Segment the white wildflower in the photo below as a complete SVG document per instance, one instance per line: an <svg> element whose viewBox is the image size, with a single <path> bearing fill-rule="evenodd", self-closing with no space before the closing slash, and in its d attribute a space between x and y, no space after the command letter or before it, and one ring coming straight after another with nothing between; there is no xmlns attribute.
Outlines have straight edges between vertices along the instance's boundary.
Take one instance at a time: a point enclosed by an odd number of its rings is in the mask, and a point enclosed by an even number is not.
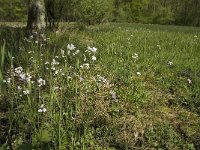
<svg viewBox="0 0 200 150"><path fill-rule="evenodd" d="M86 56L84 55L86 54L83 54L84 58L84 63L87 59Z"/></svg>
<svg viewBox="0 0 200 150"><path fill-rule="evenodd" d="M79 67L83 68L81 69L89 69L90 68L89 63L85 63Z"/></svg>
<svg viewBox="0 0 200 150"><path fill-rule="evenodd" d="M81 83L82 82L84 81L84 78L81 77L79 78Z"/></svg>
<svg viewBox="0 0 200 150"><path fill-rule="evenodd" d="M21 73L20 72L19 77L21 81L25 81L26 79L26 74L25 73Z"/></svg>
<svg viewBox="0 0 200 150"><path fill-rule="evenodd" d="M67 55L70 55L70 49L67 53Z"/></svg>
<svg viewBox="0 0 200 150"><path fill-rule="evenodd" d="M139 133L137 132L134 133L134 134L136 141L138 138Z"/></svg>
<svg viewBox="0 0 200 150"><path fill-rule="evenodd" d="M133 59L138 60L138 56L139 57L137 53L134 53L132 56Z"/></svg>
<svg viewBox="0 0 200 150"><path fill-rule="evenodd" d="M77 55L80 51L81 50L76 50L73 54L73 56Z"/></svg>
<svg viewBox="0 0 200 150"><path fill-rule="evenodd" d="M17 90L20 91L22 90L21 86L17 86Z"/></svg>
<svg viewBox="0 0 200 150"><path fill-rule="evenodd" d="M46 84L46 81L44 79L40 78L36 81L38 82L38 86L40 87Z"/></svg>
<svg viewBox="0 0 200 150"><path fill-rule="evenodd" d="M161 46L159 45L156 46L160 49L161 49Z"/></svg>
<svg viewBox="0 0 200 150"><path fill-rule="evenodd" d="M108 80L103 77L99 75L97 75L97 78L98 82L102 82L106 83L107 81Z"/></svg>
<svg viewBox="0 0 200 150"><path fill-rule="evenodd" d="M47 110L44 106L44 104L43 104L39 107L38 112L41 113L48 111Z"/></svg>
<svg viewBox="0 0 200 150"><path fill-rule="evenodd" d="M115 91L111 91L110 93L113 100L116 100L117 96L116 97L116 92Z"/></svg>
<svg viewBox="0 0 200 150"><path fill-rule="evenodd" d="M69 80L73 78L70 76L67 77L68 81Z"/></svg>
<svg viewBox="0 0 200 150"><path fill-rule="evenodd" d="M54 58L51 63L52 67L54 65L59 65L59 61L58 63Z"/></svg>
<svg viewBox="0 0 200 150"><path fill-rule="evenodd" d="M23 93L25 95L29 95L30 93L31 92L27 89L28 90L24 90Z"/></svg>
<svg viewBox="0 0 200 150"><path fill-rule="evenodd" d="M96 61L96 56L92 56L92 60L95 61Z"/></svg>
<svg viewBox="0 0 200 150"><path fill-rule="evenodd" d="M167 64L169 65L167 66L172 66L173 64L172 60L171 62L170 60Z"/></svg>
<svg viewBox="0 0 200 150"><path fill-rule="evenodd" d="M135 73L139 76L141 76L141 72L137 72Z"/></svg>
<svg viewBox="0 0 200 150"><path fill-rule="evenodd" d="M61 55L64 56L65 52L62 48L61 51Z"/></svg>
<svg viewBox="0 0 200 150"><path fill-rule="evenodd" d="M92 47L89 46L87 51L94 53L96 53L97 49L98 48Z"/></svg>
<svg viewBox="0 0 200 150"><path fill-rule="evenodd" d="M187 79L189 84L192 84L192 80L188 78L189 79Z"/></svg>
<svg viewBox="0 0 200 150"><path fill-rule="evenodd" d="M28 37L30 38L28 39L33 39L33 35L32 35Z"/></svg>
<svg viewBox="0 0 200 150"><path fill-rule="evenodd" d="M76 47L72 44L68 44L67 47L69 50L74 50Z"/></svg>
<svg viewBox="0 0 200 150"><path fill-rule="evenodd" d="M27 73L26 78L26 82L29 82L27 83L31 82L32 76L31 75Z"/></svg>
<svg viewBox="0 0 200 150"><path fill-rule="evenodd" d="M39 32L33 31L33 34L37 35L38 33Z"/></svg>
<svg viewBox="0 0 200 150"><path fill-rule="evenodd" d="M19 67L18 67L14 69L16 74L19 74L23 72L23 68L21 66Z"/></svg>
<svg viewBox="0 0 200 150"><path fill-rule="evenodd" d="M7 78L6 82L9 83L11 82L11 78Z"/></svg>
<svg viewBox="0 0 200 150"><path fill-rule="evenodd" d="M56 75L60 72L57 70L53 73Z"/></svg>
<svg viewBox="0 0 200 150"><path fill-rule="evenodd" d="M61 87L58 86L54 87L54 90L59 90L60 88Z"/></svg>
<svg viewBox="0 0 200 150"><path fill-rule="evenodd" d="M51 68L54 72L56 69L53 65Z"/></svg>

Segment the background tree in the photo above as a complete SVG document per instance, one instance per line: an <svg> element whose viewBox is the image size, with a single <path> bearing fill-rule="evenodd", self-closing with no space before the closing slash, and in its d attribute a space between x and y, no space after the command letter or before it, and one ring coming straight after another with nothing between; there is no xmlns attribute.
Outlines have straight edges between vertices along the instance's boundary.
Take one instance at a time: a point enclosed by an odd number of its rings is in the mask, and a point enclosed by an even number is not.
<svg viewBox="0 0 200 150"><path fill-rule="evenodd" d="M40 30L40 31L44 29L45 27L45 5L44 0L29 0L28 5L29 6L28 11L28 17L27 26L28 30L32 31L33 29Z"/></svg>
<svg viewBox="0 0 200 150"><path fill-rule="evenodd" d="M31 8L30 4L40 2L44 9L43 2L45 1L46 13L44 11L40 14L46 14L46 21L48 26L58 26L59 21L67 21L80 22L86 24L92 24L99 23L107 21L122 22L136 22L145 23L168 24L185 25L200 26L200 0L110 0L104 1L106 0L30 0L28 7L26 1L22 0L0 0L0 21L25 21L27 18L27 8ZM29 27L35 26L40 19L35 19L34 23L30 23ZM30 16L33 15L29 14L29 18L31 18ZM34 12L34 9L30 10ZM34 19L29 19L29 21L32 20ZM39 16L35 18L40 18Z"/></svg>

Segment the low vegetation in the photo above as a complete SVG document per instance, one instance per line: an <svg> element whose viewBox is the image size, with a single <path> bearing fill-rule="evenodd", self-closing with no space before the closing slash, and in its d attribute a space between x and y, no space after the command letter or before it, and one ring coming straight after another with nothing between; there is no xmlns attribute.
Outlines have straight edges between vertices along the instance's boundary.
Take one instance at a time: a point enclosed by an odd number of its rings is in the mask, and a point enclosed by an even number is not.
<svg viewBox="0 0 200 150"><path fill-rule="evenodd" d="M49 32L39 37L36 32L27 38L22 26L1 26L0 31L1 46L0 67L0 78L1 82L0 97L0 149L61 149L103 150L164 149L181 149L198 150L200 146L200 67L200 29L192 27L167 26L134 24L118 24L114 23L88 27L80 31L71 24L62 24L56 32Z"/></svg>

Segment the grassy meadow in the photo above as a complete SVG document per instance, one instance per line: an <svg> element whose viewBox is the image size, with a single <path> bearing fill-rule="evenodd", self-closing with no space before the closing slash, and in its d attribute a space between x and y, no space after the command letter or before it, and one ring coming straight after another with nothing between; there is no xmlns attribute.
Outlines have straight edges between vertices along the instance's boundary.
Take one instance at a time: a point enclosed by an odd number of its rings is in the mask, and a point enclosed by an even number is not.
<svg viewBox="0 0 200 150"><path fill-rule="evenodd" d="M22 25L4 24L0 27L0 98L0 150L12 149L27 150L33 149L72 150L133 150L137 149L162 150L200 150L200 144L200 28L190 27L132 24L112 24L107 24L87 27L81 31L71 24L63 24L56 32L49 32L39 37L37 33L27 37Z"/></svg>

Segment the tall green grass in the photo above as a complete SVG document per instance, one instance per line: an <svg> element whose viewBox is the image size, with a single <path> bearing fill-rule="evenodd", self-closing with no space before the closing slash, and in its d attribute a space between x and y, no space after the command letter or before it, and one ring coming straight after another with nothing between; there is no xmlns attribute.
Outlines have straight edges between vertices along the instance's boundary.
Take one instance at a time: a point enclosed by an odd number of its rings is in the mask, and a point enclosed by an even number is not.
<svg viewBox="0 0 200 150"><path fill-rule="evenodd" d="M0 33L7 33L4 45L1 49L1 71L4 82L0 91L1 111L6 122L1 126L6 128L0 143L3 149L80 149L84 150L93 149L108 149L112 150L135 149L198 149L200 144L198 140L200 127L199 108L200 72L199 68L200 40L199 28L167 26L132 24L107 24L96 26L92 26L80 31L64 25L55 33L49 32L40 39L35 35L26 38L22 29L15 30L2 28ZM89 50L88 46L97 48L96 53ZM70 50L69 44L73 43L76 48ZM8 59L4 59L5 53L8 48ZM2 38L6 34L0 34Z"/></svg>
<svg viewBox="0 0 200 150"><path fill-rule="evenodd" d="M1 55L0 64L1 62L0 67L1 65L0 74L0 82L4 81L3 80L3 72L4 68L5 54L5 41L4 43L1 47Z"/></svg>

